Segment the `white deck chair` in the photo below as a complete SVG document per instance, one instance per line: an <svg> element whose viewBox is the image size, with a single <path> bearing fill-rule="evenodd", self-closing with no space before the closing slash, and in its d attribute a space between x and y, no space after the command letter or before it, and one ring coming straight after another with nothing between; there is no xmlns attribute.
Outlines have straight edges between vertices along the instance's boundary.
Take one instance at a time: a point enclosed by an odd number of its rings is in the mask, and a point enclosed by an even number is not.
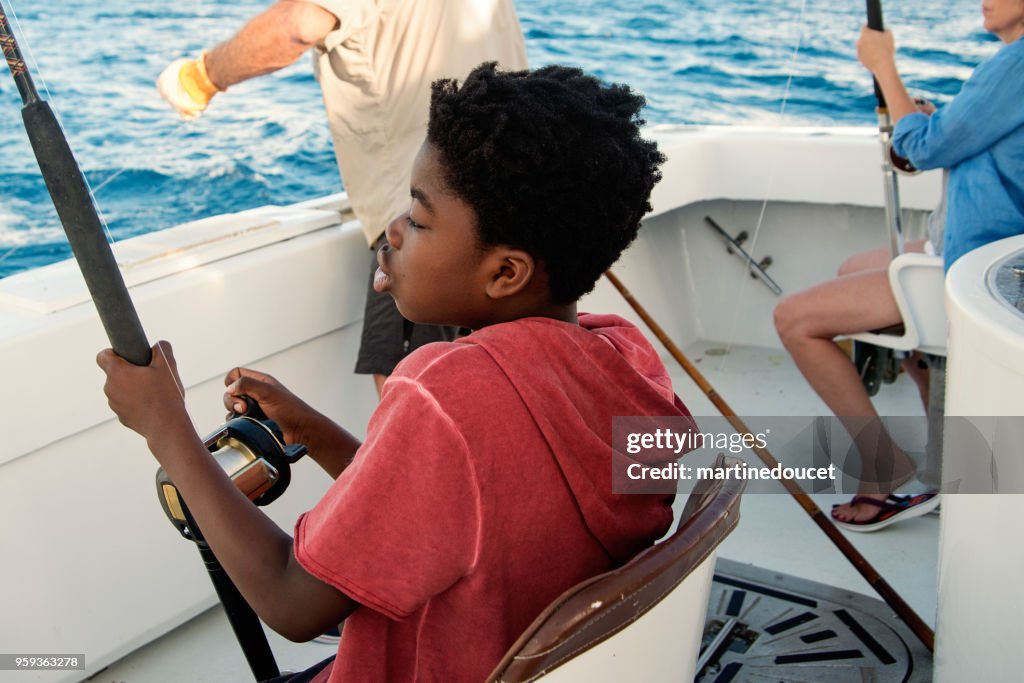
<svg viewBox="0 0 1024 683"><path fill-rule="evenodd" d="M740 495L744 482L735 480L701 481L688 499L675 532L622 567L582 582L565 592L545 609L509 650L488 679L492 682L531 681L543 677L544 683L564 681L593 683L641 680L647 682L692 681L702 637L716 548L738 523ZM730 466L739 461L719 456L716 467Z"/></svg>
<svg viewBox="0 0 1024 683"><path fill-rule="evenodd" d="M903 326L851 335L854 340L906 352L918 350L931 355L946 356L948 325L944 304L944 280L943 261L941 257L919 253L905 253L892 260L889 269L889 279L903 322Z"/></svg>

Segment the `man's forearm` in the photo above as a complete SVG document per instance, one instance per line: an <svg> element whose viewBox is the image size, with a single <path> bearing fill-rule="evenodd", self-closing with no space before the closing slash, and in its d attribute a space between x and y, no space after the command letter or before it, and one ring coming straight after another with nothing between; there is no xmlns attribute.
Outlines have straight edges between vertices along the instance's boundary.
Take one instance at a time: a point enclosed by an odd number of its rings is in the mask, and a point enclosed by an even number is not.
<svg viewBox="0 0 1024 683"><path fill-rule="evenodd" d="M891 120L894 124L907 115L919 111L917 106L908 92L894 64L891 67L879 70L875 77L878 82L886 101Z"/></svg>
<svg viewBox="0 0 1024 683"><path fill-rule="evenodd" d="M281 0L251 20L232 38L208 51L205 57L206 71L211 81L222 89L243 81L279 70L295 62L308 49L322 40L337 24L337 19L321 7L299 0Z"/></svg>

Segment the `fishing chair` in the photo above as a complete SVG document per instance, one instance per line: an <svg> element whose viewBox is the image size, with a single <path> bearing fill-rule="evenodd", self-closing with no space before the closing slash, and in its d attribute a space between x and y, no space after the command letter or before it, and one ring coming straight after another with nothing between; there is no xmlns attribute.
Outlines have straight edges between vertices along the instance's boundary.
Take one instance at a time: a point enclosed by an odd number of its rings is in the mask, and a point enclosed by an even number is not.
<svg viewBox="0 0 1024 683"><path fill-rule="evenodd" d="M946 352L948 324L944 304L944 278L943 261L941 257L919 253L904 253L893 259L889 267L889 280L903 323L887 328L849 336L854 342L854 361L870 396L878 392L880 384L894 382L898 373L900 360L915 350L925 354L933 366L943 365Z"/></svg>
<svg viewBox="0 0 1024 683"><path fill-rule="evenodd" d="M739 480L701 480L689 496L675 532L620 568L586 580L564 592L541 613L513 645L489 677L489 682L530 681L543 677L545 681L584 681L591 682L635 680L656 681L692 681L703 631L716 548L738 523L740 494L745 484ZM719 455L715 468L729 467L740 461Z"/></svg>

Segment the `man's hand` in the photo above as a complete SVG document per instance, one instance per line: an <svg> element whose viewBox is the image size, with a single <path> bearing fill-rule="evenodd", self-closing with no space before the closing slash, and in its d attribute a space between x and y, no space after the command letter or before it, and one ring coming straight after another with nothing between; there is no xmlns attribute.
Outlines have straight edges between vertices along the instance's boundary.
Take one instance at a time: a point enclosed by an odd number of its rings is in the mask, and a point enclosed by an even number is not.
<svg viewBox="0 0 1024 683"><path fill-rule="evenodd" d="M861 31L857 44L857 57L862 64L872 72L882 92L892 124L898 123L904 116L918 111L918 107L908 93L896 67L896 50L893 34L889 31L878 31L864 26Z"/></svg>
<svg viewBox="0 0 1024 683"><path fill-rule="evenodd" d="M889 31L878 31L864 26L861 31L857 46L857 55L860 62L879 79L887 71L895 71L895 56L896 52L893 34Z"/></svg>
<svg viewBox="0 0 1024 683"><path fill-rule="evenodd" d="M919 111L929 116L934 113L937 109L933 103L925 98L915 97L914 102Z"/></svg>
<svg viewBox="0 0 1024 683"><path fill-rule="evenodd" d="M196 59L178 59L171 63L160 76L156 82L158 90L163 98L185 119L195 119L203 112L214 95L224 90L211 81L206 71L204 54Z"/></svg>

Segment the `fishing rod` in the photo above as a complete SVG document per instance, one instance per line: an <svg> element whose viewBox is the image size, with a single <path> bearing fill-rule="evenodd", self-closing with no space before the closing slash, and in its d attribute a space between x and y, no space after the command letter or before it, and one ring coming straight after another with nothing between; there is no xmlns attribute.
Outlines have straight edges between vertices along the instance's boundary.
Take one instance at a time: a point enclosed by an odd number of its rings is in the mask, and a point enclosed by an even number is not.
<svg viewBox="0 0 1024 683"><path fill-rule="evenodd" d="M908 161L894 156L891 144L893 129L888 107L883 93L877 79L873 78L873 86L877 105L876 112L878 119L879 134L882 151L882 168L885 203L885 215L890 237L890 248L893 259L904 252L904 241L898 182L896 174L897 167L909 173L916 171ZM866 0L867 18L867 28L879 31L884 31L884 25L881 0Z"/></svg>
<svg viewBox="0 0 1024 683"><path fill-rule="evenodd" d="M151 350L107 240L105 231L85 180L49 103L40 98L8 20L6 7L0 2L0 40L6 60L23 102L22 115L25 127L43 178L111 345L117 354L136 365L150 365Z"/></svg>
<svg viewBox="0 0 1024 683"><path fill-rule="evenodd" d="M78 163L49 104L39 96L8 19L5 1L0 0L0 45L23 102L22 114L25 128L46 185L113 350L124 359L138 366L149 366L153 353L119 270L96 207ZM265 505L279 496L290 482L289 465L306 452L301 445L284 446L279 430L250 398L246 415L236 416L204 441L209 451L232 480L256 505ZM257 682L276 677L280 673L259 619L226 573L172 483L160 469L157 474L157 487L162 508L181 534L196 545L233 630Z"/></svg>
<svg viewBox="0 0 1024 683"><path fill-rule="evenodd" d="M784 478L779 480L789 493L862 576L904 622L929 651L934 651L934 632L835 526L807 494L791 479ZM615 275L610 270L603 273L607 278L719 411L739 434L753 435L750 429L664 331ZM768 450L755 444L750 449L770 468L774 468L780 464Z"/></svg>

